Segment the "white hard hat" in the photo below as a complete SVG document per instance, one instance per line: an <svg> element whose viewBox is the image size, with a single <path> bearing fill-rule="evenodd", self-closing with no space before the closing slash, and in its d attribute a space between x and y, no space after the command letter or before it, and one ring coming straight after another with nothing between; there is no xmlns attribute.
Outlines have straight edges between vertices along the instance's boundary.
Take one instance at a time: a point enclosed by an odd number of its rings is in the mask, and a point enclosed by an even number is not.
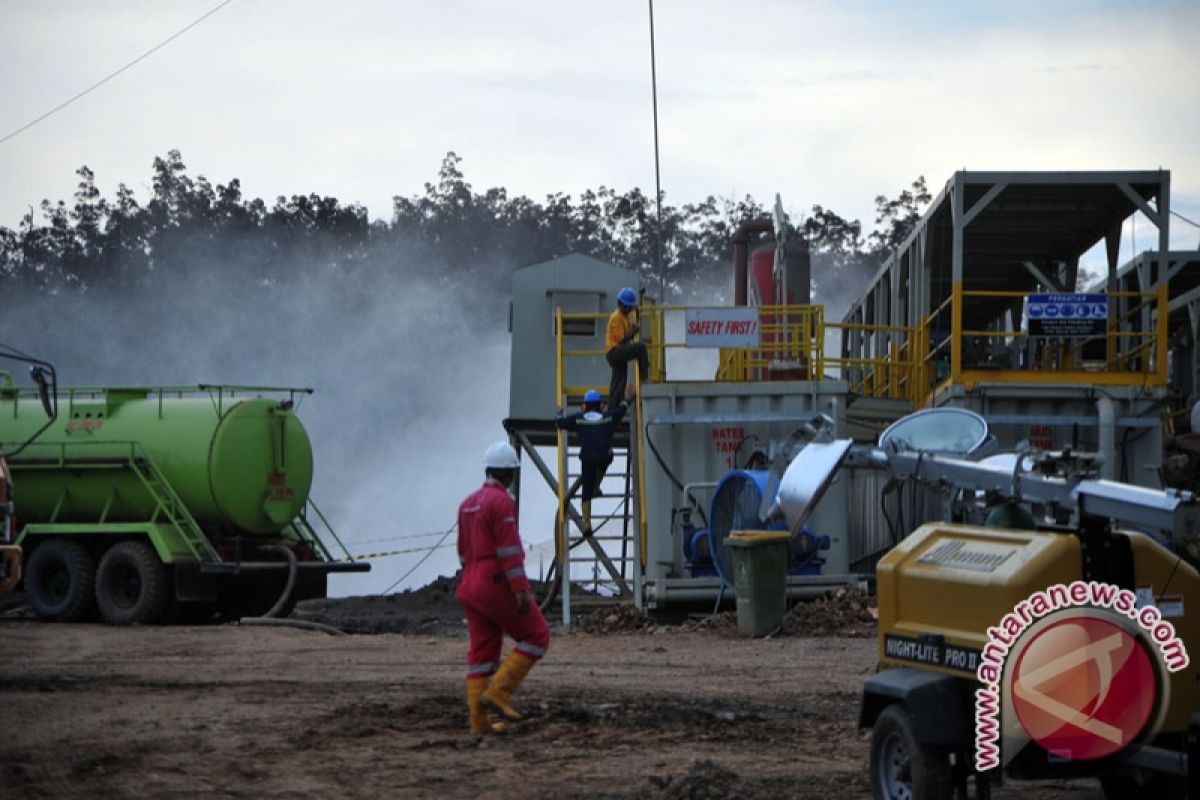
<svg viewBox="0 0 1200 800"><path fill-rule="evenodd" d="M508 442L502 440L494 443L487 448L484 459L485 467L495 469L518 469L520 465L519 459L515 450Z"/></svg>

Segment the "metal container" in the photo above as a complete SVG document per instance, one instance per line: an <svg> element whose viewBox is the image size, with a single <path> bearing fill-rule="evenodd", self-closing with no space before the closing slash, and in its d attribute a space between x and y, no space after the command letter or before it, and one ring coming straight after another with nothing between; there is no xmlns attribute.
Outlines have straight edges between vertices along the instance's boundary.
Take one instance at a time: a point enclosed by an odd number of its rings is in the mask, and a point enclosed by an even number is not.
<svg viewBox="0 0 1200 800"><path fill-rule="evenodd" d="M681 508L708 510L712 487L731 469L745 469L757 443L765 448L782 441L816 412L833 418L835 434L844 430L845 383L838 381L780 381L748 383L688 382L643 385L642 400L646 447L640 458L645 466L645 557L648 597L653 604L668 605L674 597L689 599L718 592L719 579L691 577L684 555L682 528L677 528ZM835 479L807 522L814 531L831 537L822 573L843 582L847 581L848 559L846 524L848 504L843 481Z"/></svg>
<svg viewBox="0 0 1200 800"><path fill-rule="evenodd" d="M126 469L71 469L69 462L84 459L93 466L141 457L153 463L202 528L257 534L276 533L298 516L308 498L314 471L310 440L290 401L254 397L231 399L227 393L184 396L182 391L150 389L109 389L93 391L67 390L66 413L12 464L21 523L81 523L143 521L155 515L151 499L136 472ZM46 421L39 402L11 395L0 399L0 446L23 440Z"/></svg>

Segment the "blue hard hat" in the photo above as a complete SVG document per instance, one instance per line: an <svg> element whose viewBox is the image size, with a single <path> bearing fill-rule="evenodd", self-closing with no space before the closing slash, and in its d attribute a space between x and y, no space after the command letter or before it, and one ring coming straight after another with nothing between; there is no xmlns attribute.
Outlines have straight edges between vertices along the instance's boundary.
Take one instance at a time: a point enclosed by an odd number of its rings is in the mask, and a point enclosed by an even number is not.
<svg viewBox="0 0 1200 800"><path fill-rule="evenodd" d="M638 304L638 299L637 294L634 289L627 287L620 290L617 299L621 305L632 308L637 308Z"/></svg>
<svg viewBox="0 0 1200 800"><path fill-rule="evenodd" d="M601 402L602 398L601 394L595 390L590 390L585 393L582 401L586 404L592 404Z"/></svg>

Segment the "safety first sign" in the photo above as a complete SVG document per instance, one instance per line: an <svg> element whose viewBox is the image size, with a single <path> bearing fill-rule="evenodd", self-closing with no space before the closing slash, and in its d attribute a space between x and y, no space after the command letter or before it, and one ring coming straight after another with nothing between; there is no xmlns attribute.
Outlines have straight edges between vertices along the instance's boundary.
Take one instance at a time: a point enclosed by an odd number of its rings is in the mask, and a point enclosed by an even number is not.
<svg viewBox="0 0 1200 800"><path fill-rule="evenodd" d="M760 322L758 309L751 307L735 307L731 308L689 308L686 312L686 348L757 348L760 343Z"/></svg>
<svg viewBox="0 0 1200 800"><path fill-rule="evenodd" d="M1108 317L1108 297L1104 294L1027 294L1025 312L1029 336L1070 337L1088 337L1105 335Z"/></svg>

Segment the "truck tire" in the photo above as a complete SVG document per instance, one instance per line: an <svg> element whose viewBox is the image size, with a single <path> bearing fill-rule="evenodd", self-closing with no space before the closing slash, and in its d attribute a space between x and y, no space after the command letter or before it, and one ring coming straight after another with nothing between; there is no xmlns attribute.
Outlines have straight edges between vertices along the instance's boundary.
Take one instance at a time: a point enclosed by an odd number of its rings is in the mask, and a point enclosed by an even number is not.
<svg viewBox="0 0 1200 800"><path fill-rule="evenodd" d="M33 552L26 567L25 588L28 601L38 616L44 619L69 622L81 620L88 616L93 606L96 569L91 555L82 544L68 539L50 539L40 544Z"/></svg>
<svg viewBox="0 0 1200 800"><path fill-rule="evenodd" d="M103 619L114 625L152 624L162 617L168 601L168 580L166 570L154 549L144 542L128 541L116 544L107 551L101 560L97 573L95 589L97 604Z"/></svg>
<svg viewBox="0 0 1200 800"><path fill-rule="evenodd" d="M948 752L919 744L914 737L908 712L899 704L893 703L881 712L873 727L869 769L872 794L875 800L949 800L952 795L951 773Z"/></svg>

